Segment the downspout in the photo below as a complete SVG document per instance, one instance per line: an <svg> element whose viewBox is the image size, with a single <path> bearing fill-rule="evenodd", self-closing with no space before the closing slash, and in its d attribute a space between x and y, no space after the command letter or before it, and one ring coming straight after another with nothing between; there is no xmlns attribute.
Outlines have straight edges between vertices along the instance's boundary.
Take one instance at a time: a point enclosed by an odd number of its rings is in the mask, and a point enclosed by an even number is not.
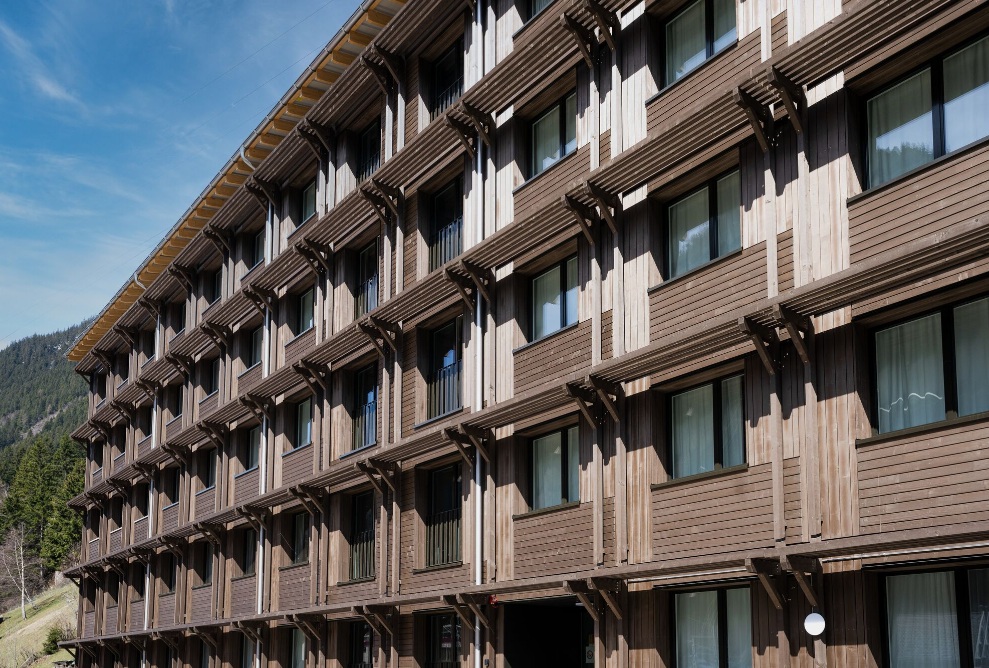
<svg viewBox="0 0 989 668"><path fill-rule="evenodd" d="M482 584L482 524L483 510L482 473L482 459L475 450L474 473L475 510L474 527L474 580L476 585ZM482 297L479 290L475 290L475 374L474 411L481 410L483 401L483 330ZM475 176L477 180L476 199L476 242L480 242L484 237L484 193L483 154L484 144L479 130L476 137ZM484 39L483 20L484 2L479 0L475 2L474 45L477 52L475 60L476 73L474 79L476 84L483 75ZM474 625L474 653L473 668L481 668L481 620L476 615Z"/></svg>
<svg viewBox="0 0 989 668"><path fill-rule="evenodd" d="M264 576L265 570L264 559L265 555L264 546L266 535L265 527L262 523L258 530L257 563L256 610L257 614L262 614L263 608ZM259 453L259 494L263 495L266 490L268 435L268 420L267 416L262 416ZM262 373L264 378L270 373L270 357L269 334L271 319L271 309L265 308L263 335ZM267 209L265 254L267 263L271 262L273 251L273 226L274 210L273 203L269 202ZM260 651L255 642L255 666L260 668Z"/></svg>

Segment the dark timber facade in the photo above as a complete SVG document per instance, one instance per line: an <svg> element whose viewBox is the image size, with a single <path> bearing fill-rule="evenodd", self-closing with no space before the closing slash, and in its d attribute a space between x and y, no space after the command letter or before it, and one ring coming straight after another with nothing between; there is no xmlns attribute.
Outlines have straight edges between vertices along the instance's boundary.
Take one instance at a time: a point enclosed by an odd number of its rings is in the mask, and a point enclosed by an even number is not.
<svg viewBox="0 0 989 668"><path fill-rule="evenodd" d="M78 638L70 643L82 668L542 667L661 668L989 667L989 83L989 7L977 0L473 0L371 0L353 16L68 354L92 386L88 420L73 435L89 449L81 563L67 573L81 584ZM826 630L815 638L803 629L812 610L824 615Z"/></svg>

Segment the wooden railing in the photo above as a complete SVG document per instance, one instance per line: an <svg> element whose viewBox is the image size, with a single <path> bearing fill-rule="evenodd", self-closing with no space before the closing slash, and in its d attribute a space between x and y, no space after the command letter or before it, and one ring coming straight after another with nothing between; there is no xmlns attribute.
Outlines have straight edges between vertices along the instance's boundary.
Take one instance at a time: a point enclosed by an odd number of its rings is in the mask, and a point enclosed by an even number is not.
<svg viewBox="0 0 989 668"><path fill-rule="evenodd" d="M459 216L434 232L429 249L429 268L431 272L462 253L462 216Z"/></svg>
<svg viewBox="0 0 989 668"><path fill-rule="evenodd" d="M356 408L353 424L353 445L352 449L355 450L372 445L376 442L376 401L373 401Z"/></svg>
<svg viewBox="0 0 989 668"><path fill-rule="evenodd" d="M136 459L140 459L146 455L150 451L152 438L150 434L138 442L137 447Z"/></svg>
<svg viewBox="0 0 989 668"><path fill-rule="evenodd" d="M376 308L378 300L378 276L376 274L359 285L356 290L354 301L355 305L355 318L359 318L365 314Z"/></svg>
<svg viewBox="0 0 989 668"><path fill-rule="evenodd" d="M122 452L113 458L111 468L111 472L116 472L120 470L124 466L125 462L126 453Z"/></svg>
<svg viewBox="0 0 989 668"><path fill-rule="evenodd" d="M428 519L426 529L426 556L427 566L434 566L459 562L461 558L461 510L457 508L452 510L435 514Z"/></svg>
<svg viewBox="0 0 989 668"><path fill-rule="evenodd" d="M350 545L350 562L349 575L351 580L360 580L373 577L375 573L375 541L374 530L370 529L359 533L353 536Z"/></svg>
<svg viewBox="0 0 989 668"><path fill-rule="evenodd" d="M436 371L428 383L427 418L433 418L447 414L462 407L462 360L457 361Z"/></svg>

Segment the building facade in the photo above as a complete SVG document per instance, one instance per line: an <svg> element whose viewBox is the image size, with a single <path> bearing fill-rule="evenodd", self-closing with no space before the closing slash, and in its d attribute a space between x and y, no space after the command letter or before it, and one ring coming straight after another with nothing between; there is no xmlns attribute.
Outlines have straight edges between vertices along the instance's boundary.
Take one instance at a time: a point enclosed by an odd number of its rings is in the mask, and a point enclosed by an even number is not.
<svg viewBox="0 0 989 668"><path fill-rule="evenodd" d="M89 419L73 435L88 448L86 491L73 502L86 517L80 565L67 572L81 584L77 639L70 642L80 665L168 668L469 667L719 668L989 666L989 259L989 8L976 0L632 0L376 0L364 3L68 353L90 385ZM815 611L826 621L823 634L809 635L804 620Z"/></svg>

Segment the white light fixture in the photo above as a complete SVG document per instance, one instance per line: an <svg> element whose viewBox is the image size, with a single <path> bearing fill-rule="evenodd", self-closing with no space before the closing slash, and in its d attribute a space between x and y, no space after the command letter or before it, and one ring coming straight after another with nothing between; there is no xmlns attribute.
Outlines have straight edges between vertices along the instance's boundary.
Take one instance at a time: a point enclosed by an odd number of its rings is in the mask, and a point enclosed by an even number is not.
<svg viewBox="0 0 989 668"><path fill-rule="evenodd" d="M816 612L812 612L804 619L804 628L808 634L815 637L820 635L824 632L826 624L823 616Z"/></svg>

